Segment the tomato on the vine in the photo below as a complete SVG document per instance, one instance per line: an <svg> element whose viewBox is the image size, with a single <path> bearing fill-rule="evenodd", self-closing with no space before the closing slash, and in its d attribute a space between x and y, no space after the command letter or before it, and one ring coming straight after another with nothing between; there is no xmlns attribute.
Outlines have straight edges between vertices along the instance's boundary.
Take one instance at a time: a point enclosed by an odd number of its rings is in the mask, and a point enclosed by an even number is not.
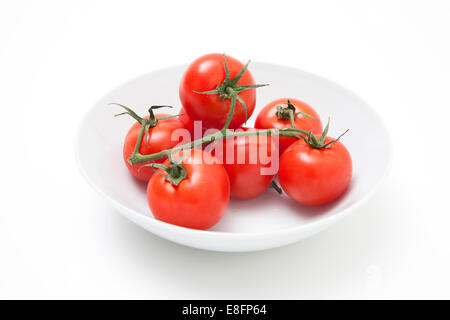
<svg viewBox="0 0 450 320"><path fill-rule="evenodd" d="M233 100L235 103L235 108L231 120L229 124L229 128L237 128L243 124L252 114L254 110L256 99L256 95L255 88L263 85L255 85L253 77L247 67L248 64L244 66L241 62L229 56L215 53L202 56L191 63L182 78L179 89L180 99L185 110L191 119L202 121L202 125L206 128L215 128L220 129L225 125Z"/></svg>
<svg viewBox="0 0 450 320"><path fill-rule="evenodd" d="M150 107L150 115L142 118L137 115L130 109L122 105L119 105L126 109L125 113L130 115L137 120L129 130L125 138L123 149L123 158L126 165L131 174L139 180L145 182L149 180L153 173L152 167L144 167L140 164L132 165L127 161L133 154L142 129L145 133L142 137L138 150L141 155L147 155L159 152L163 150L172 148L183 141L182 136L177 135L171 136L175 130L182 129L186 130L184 124L175 116L167 114L153 114L153 109L161 106ZM165 160L155 160L154 162L162 162Z"/></svg>
<svg viewBox="0 0 450 320"><path fill-rule="evenodd" d="M231 197L242 200L255 198L265 192L271 184L274 176L278 170L278 151L276 146L271 137L266 135L255 135L251 136L240 136L218 141L207 147L218 159L223 165L229 176L231 189ZM253 131L256 129L250 128L240 128L234 132L244 132Z"/></svg>
<svg viewBox="0 0 450 320"><path fill-rule="evenodd" d="M278 179L283 189L291 198L300 203L305 205L316 206L328 203L338 198L348 187L350 183L352 175L352 161L349 152L342 143L329 137L317 137L310 135L307 140L301 139L289 146L280 157L280 168L278 172Z"/></svg>
<svg viewBox="0 0 450 320"><path fill-rule="evenodd" d="M197 229L208 229L217 223L224 214L229 201L230 187L228 176L223 166L209 153L199 149L192 149L175 153L171 160L167 159L163 164L153 164L158 173L153 175L149 181L147 189L147 197L150 208L156 219L180 226Z"/></svg>
<svg viewBox="0 0 450 320"><path fill-rule="evenodd" d="M259 113L255 121L255 127L259 129L267 129L274 128L278 129L285 128L291 128L292 124L290 118L292 113L294 127L309 132L310 130L314 134L320 134L322 131L322 125L318 114L313 108L304 102L297 99L287 98L281 98L273 101L266 105ZM280 155L290 145L296 141L296 138L286 137L278 137Z"/></svg>

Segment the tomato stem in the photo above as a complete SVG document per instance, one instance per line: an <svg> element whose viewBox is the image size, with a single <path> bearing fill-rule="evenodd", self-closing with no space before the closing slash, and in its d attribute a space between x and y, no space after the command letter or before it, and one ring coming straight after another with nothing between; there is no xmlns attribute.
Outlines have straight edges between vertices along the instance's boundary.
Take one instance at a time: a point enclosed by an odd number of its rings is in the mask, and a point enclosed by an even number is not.
<svg viewBox="0 0 450 320"><path fill-rule="evenodd" d="M179 146L170 149L166 149L159 152L147 155L142 155L139 151L142 139L147 133L151 122L171 118L176 116L169 116L164 118L156 119L152 114L152 110L164 106L153 106L149 109L150 115L150 119L142 118L137 115L134 111L120 104L115 104L127 109L124 113L130 115L141 123L141 129L136 144L134 152L127 160L131 165L134 165L169 157L172 163L171 155L178 151L195 148L202 145L208 144L214 141L242 136L253 136L257 135L291 137L297 139L301 138L315 148L329 148L335 142L340 139L342 135L334 141L322 144L328 131L329 125L328 123L321 137L318 140L312 133L294 127L290 128L272 129L263 129L248 131L233 131L228 128L234 112L237 94L235 94L233 88L228 88L227 91L231 96L231 105L227 120L223 128L219 131L215 133ZM171 175L176 181L177 177L176 171L172 171ZM294 115L289 109L289 113L292 120ZM158 165L155 164L147 164L154 167Z"/></svg>
<svg viewBox="0 0 450 320"><path fill-rule="evenodd" d="M294 116L294 112L292 110L288 110L290 122L291 124L291 128L295 128Z"/></svg>
<svg viewBox="0 0 450 320"><path fill-rule="evenodd" d="M147 140L149 129L155 127L159 121L174 118L180 116L180 114L157 118L155 116L153 111L154 109L165 108L165 107L170 108L174 107L167 105L155 105L151 106L148 110L149 114L149 119L145 118L138 115L130 108L122 104L118 103L109 103L109 105L116 105L121 107L127 111L114 115L117 116L127 114L134 118L138 122L141 124L141 133L138 138L135 148L134 153L138 152L142 139L142 132L144 132L143 137L144 135L144 141L148 147L148 138Z"/></svg>
<svg viewBox="0 0 450 320"><path fill-rule="evenodd" d="M247 131L233 131L228 129L219 131L215 133L179 146L148 155L143 155L137 152L132 155L128 160L129 163L133 165L150 161L166 158L171 154L175 152L187 149L192 149L199 146L213 142L213 141L242 136L253 136L257 135L266 136L281 136L299 139L299 136L308 134L308 132L297 128L284 128L280 129L266 129Z"/></svg>
<svg viewBox="0 0 450 320"><path fill-rule="evenodd" d="M148 135L145 133L148 131L147 126L142 123L141 122L141 127L139 135L136 142L135 148L133 154L139 154L139 150L143 136L146 135L144 136Z"/></svg>
<svg viewBox="0 0 450 320"><path fill-rule="evenodd" d="M281 194L283 193L281 187L273 180L271 183L270 187L276 190L278 194L282 195Z"/></svg>
<svg viewBox="0 0 450 320"><path fill-rule="evenodd" d="M289 99L287 101L287 105L288 106L284 107L281 105L279 105L275 108L277 108L276 116L281 120L290 120L291 126L293 128L295 128L295 124L294 120L296 116L300 114L304 116L312 119L316 119L316 118L310 115L300 111L296 112L295 106L291 103Z"/></svg>
<svg viewBox="0 0 450 320"><path fill-rule="evenodd" d="M152 167L153 171L158 174L162 175L165 179L171 183L176 186L184 179L187 177L187 171L186 167L181 163L182 158L180 161L175 161L171 160L170 162L170 166L165 165L160 163L154 163L146 164L140 167L140 168L148 166ZM168 174L164 175L162 173L155 169L155 168L162 169Z"/></svg>
<svg viewBox="0 0 450 320"><path fill-rule="evenodd" d="M224 132L228 129L229 125L231 122L234 112L236 104L236 98L238 97L236 93L234 92L233 88L229 87L226 89L228 94L231 96L230 109L229 113L228 113L226 122L223 127L222 130ZM245 107L244 109L246 114L247 114L246 109ZM245 118L247 121L247 116Z"/></svg>
<svg viewBox="0 0 450 320"><path fill-rule="evenodd" d="M327 124L320 137L318 139L310 130L307 134L306 137L302 135L298 136L301 138L311 147L315 149L325 149L329 148L335 143L340 140L341 137L349 131L349 129L348 129L338 137L338 138L328 142L329 143L324 143L324 141L327 135L329 128L330 120L329 118Z"/></svg>

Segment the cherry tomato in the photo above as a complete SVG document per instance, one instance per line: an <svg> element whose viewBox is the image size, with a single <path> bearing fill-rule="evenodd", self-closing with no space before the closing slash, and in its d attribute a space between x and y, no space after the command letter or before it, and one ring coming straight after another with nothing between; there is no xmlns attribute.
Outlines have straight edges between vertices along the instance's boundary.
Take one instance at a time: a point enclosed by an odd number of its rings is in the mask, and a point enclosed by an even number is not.
<svg viewBox="0 0 450 320"><path fill-rule="evenodd" d="M304 140L300 139L284 151L280 158L280 168L278 172L278 179L283 189L289 197L300 203L305 205L316 206L328 203L339 197L348 188L352 175L352 161L349 153L343 144L338 141L332 144L329 148L317 149L310 147ZM324 144L334 140L327 136L324 141Z"/></svg>
<svg viewBox="0 0 450 320"><path fill-rule="evenodd" d="M271 102L262 109L255 121L255 127L259 129L266 129L275 128L279 129L284 128L291 128L291 122L287 114L289 105L293 106L294 120L294 127L300 129L310 132L311 130L313 134L320 134L322 131L322 124L316 111L309 105L299 100L290 98L282 98ZM296 141L296 138L286 137L279 137L278 139L280 155L290 145ZM278 106L281 106L281 114L279 113ZM301 114L302 113L311 116L311 118ZM290 103L288 106L288 99Z"/></svg>
<svg viewBox="0 0 450 320"><path fill-rule="evenodd" d="M195 130L195 124L193 120L189 117L183 107L180 111L180 116L179 118L191 135L190 140L191 141L202 138L205 134L206 129L208 128L203 127L201 123L197 121L198 131L197 133Z"/></svg>
<svg viewBox="0 0 450 320"><path fill-rule="evenodd" d="M193 120L200 120L205 128L214 128L221 129L225 124L230 108L231 102L229 98L221 98L219 94L202 94L197 92L203 92L215 90L217 86L224 83L226 76L224 62L224 55L220 54L207 54L195 60L187 69L180 83L179 92L181 102L189 117ZM238 94L246 106L248 119L252 115L256 101L256 93L255 89L249 89ZM237 128L245 122L245 112L241 102L237 101L229 128ZM244 66L241 62L227 55L226 60L229 72L230 78L234 78ZM254 85L254 80L252 74L247 69L237 83L237 85ZM222 89L226 92L226 87Z"/></svg>
<svg viewBox="0 0 450 320"><path fill-rule="evenodd" d="M182 179L177 186L164 177L167 173L157 168L162 174L154 174L149 181L147 189L147 197L150 208L155 218L162 221L180 226L197 229L208 229L217 223L223 216L229 202L230 190L230 186L227 174L223 166L209 153L199 149L194 149L175 154L174 158L177 159L181 156L185 156L180 163L186 168L186 178ZM170 166L169 160L165 160L164 165Z"/></svg>
<svg viewBox="0 0 450 320"><path fill-rule="evenodd" d="M189 117L183 107L182 109L181 107L180 112L179 120L182 122L186 129L188 129L192 136L193 136L194 132L194 124L193 120Z"/></svg>
<svg viewBox="0 0 450 320"><path fill-rule="evenodd" d="M186 129L183 123L177 118L159 120L155 127L149 129L146 140L143 136L139 149L139 151L142 155L146 155L162 151L163 150L172 148L182 141L182 138L175 136L173 141L172 138L172 133L178 129ZM123 156L126 166L132 174L134 176L141 181L146 182L149 180L152 175L153 171L151 167L144 167L140 168L143 164L132 165L128 163L127 159L133 154L137 140L141 130L141 124L137 121L129 130L126 136L123 149ZM169 116L168 114L155 114L156 119ZM156 162L162 162L165 160L156 160ZM144 118L149 118L149 115Z"/></svg>
<svg viewBox="0 0 450 320"><path fill-rule="evenodd" d="M236 199L252 199L264 193L268 188L278 170L278 151L271 137L267 136L241 136L239 137L229 138L225 140L220 140L207 147L207 149L211 148L212 152L223 165L228 174L230 180L231 190L231 196ZM256 129L248 128L241 128L235 132L242 131L250 131Z"/></svg>

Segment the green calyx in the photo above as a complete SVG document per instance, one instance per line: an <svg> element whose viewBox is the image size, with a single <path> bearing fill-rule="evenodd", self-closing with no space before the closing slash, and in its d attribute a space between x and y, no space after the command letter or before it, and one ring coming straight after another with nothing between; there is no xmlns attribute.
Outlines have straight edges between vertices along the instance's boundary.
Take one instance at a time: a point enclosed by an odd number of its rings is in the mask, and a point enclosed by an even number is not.
<svg viewBox="0 0 450 320"><path fill-rule="evenodd" d="M154 172L163 176L164 178L175 186L178 186L179 183L187 177L187 170L182 161L184 158L184 156L177 160L173 160L169 153L170 164L169 166L159 163L152 163L143 165L138 169L148 166L152 167ZM164 170L167 174L163 174L154 168L158 168Z"/></svg>
<svg viewBox="0 0 450 320"><path fill-rule="evenodd" d="M127 114L133 118L140 123L144 132L144 140L148 147L148 138L147 140L149 130L157 125L159 121L174 118L181 115L176 115L164 117L156 118L153 111L154 109L165 108L173 108L172 106L166 105L157 105L151 106L148 110L149 114L149 118L143 118L136 114L133 110L126 106L122 104L116 103L109 103L109 105L116 105L122 107L126 111L115 115L116 116Z"/></svg>
<svg viewBox="0 0 450 320"><path fill-rule="evenodd" d="M284 120L290 120L291 122L291 127L293 128L295 127L294 122L295 117L299 115L301 115L312 119L316 119L316 118L312 116L300 111L296 112L295 106L291 103L289 99L287 101L287 106L285 107L281 106L283 105L279 105L275 108L277 109L276 115L279 119Z"/></svg>
<svg viewBox="0 0 450 320"><path fill-rule="evenodd" d="M349 129L348 129L337 138L337 139L324 143L326 137L328 133L330 120L329 122L329 119L328 122L320 137L316 138L312 131L309 131L305 138L304 134L297 135L300 137L311 147L315 149L325 149L329 148L335 143L340 140L341 137L349 131Z"/></svg>
<svg viewBox="0 0 450 320"><path fill-rule="evenodd" d="M235 77L231 79L230 76L225 54L223 56L224 62L225 76L225 80L221 84L217 85L216 89L208 91L200 92L194 91L195 93L202 94L206 94L213 95L218 94L220 99L230 99L231 101L230 111L225 125L222 130L226 130L228 127L234 112L236 101L240 102L244 110L245 114L245 123L247 120L247 107L243 99L239 97L239 93L247 90L254 89L269 85L267 84L241 85L237 85L237 84L247 69L250 62L249 60Z"/></svg>
<svg viewBox="0 0 450 320"><path fill-rule="evenodd" d="M285 107L281 106L283 105L279 105L275 108L277 109L276 115L279 119L284 120L289 120L291 117L291 115L294 115L296 110L294 106L290 103L290 100L287 100L287 106Z"/></svg>

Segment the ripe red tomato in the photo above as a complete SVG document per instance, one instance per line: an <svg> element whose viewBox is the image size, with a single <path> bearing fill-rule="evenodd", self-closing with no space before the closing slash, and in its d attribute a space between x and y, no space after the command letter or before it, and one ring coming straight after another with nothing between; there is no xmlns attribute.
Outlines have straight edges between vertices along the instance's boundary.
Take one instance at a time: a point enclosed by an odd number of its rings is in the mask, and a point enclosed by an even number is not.
<svg viewBox="0 0 450 320"><path fill-rule="evenodd" d="M179 118L191 135L190 140L191 141L202 138L205 134L206 129L208 128L203 127L201 123L197 121L196 125L193 120L188 116L184 108L181 108L180 112L180 116ZM195 130L195 125L199 126L198 127L197 129L198 131L197 133Z"/></svg>
<svg viewBox="0 0 450 320"><path fill-rule="evenodd" d="M179 120L182 122L186 129L188 129L192 136L193 136L194 132L194 124L193 120L189 117L183 107L182 109L181 107L180 112Z"/></svg>
<svg viewBox="0 0 450 320"><path fill-rule="evenodd" d="M139 151L142 155L146 155L159 152L163 150L172 148L182 141L182 138L177 136L172 141L172 133L177 129L186 129L183 123L177 118L159 120L155 127L149 129L146 141L144 136L139 147ZM147 182L152 175L153 171L151 167L143 167L139 169L143 164L132 165L126 160L133 154L141 128L141 124L137 121L129 130L126 136L123 149L123 157L126 165L130 172L140 181ZM169 116L168 114L155 114L156 119ZM157 160L151 162L162 162L165 160ZM149 118L149 115L144 118Z"/></svg>
<svg viewBox="0 0 450 320"><path fill-rule="evenodd" d="M352 175L352 161L349 153L343 144L338 141L333 144L328 148L318 149L313 148L307 144L304 140L300 139L286 149L280 158L280 168L278 172L278 179L283 189L291 198L300 203L305 205L316 206L328 203L339 197L348 188ZM325 144L334 140L327 136L323 143Z"/></svg>
<svg viewBox="0 0 450 320"><path fill-rule="evenodd" d="M236 199L252 199L264 193L268 188L278 170L278 151L275 144L270 136L241 136L218 141L206 148L211 149L213 153L223 165L228 174L230 180L231 192L231 196ZM242 128L238 131L245 131L256 130L250 128Z"/></svg>
<svg viewBox="0 0 450 320"><path fill-rule="evenodd" d="M155 218L162 221L180 226L197 229L208 229L217 223L222 217L228 205L230 193L230 186L227 174L223 166L209 153L199 149L193 149L182 152L184 157L180 163L186 168L186 177L176 185L166 179L163 175L167 175L167 173L157 168L162 174L154 174L149 181L147 189L147 197L150 208ZM180 152L174 155L175 160L180 157ZM169 160L166 160L165 165L170 166Z"/></svg>
<svg viewBox="0 0 450 320"><path fill-rule="evenodd" d="M218 94L204 94L198 93L214 90L226 80L226 75L224 63L224 55L215 53L217 54L207 54L193 61L186 71L181 81L179 89L179 93L182 104L188 115L193 120L200 120L205 128L214 128L221 129L226 122L227 116L230 110L231 99L222 97ZM250 118L254 110L256 99L256 93L255 89L250 89L237 94L245 103L247 110L247 118ZM236 101L236 105L229 128L237 128L245 122L245 111L240 101ZM229 72L230 78L234 78L244 66L241 62L227 55L226 60ZM236 85L254 85L254 80L250 71L246 70ZM221 88L226 92L226 86Z"/></svg>
<svg viewBox="0 0 450 320"><path fill-rule="evenodd" d="M255 122L255 127L259 129L266 129L275 128L279 129L284 128L291 128L291 123L287 113L289 105L293 106L294 118L294 127L308 132L311 131L315 134L320 134L322 131L322 125L318 114L311 106L299 100L290 98L282 98L271 102L262 109L258 115ZM286 137L278 137L279 146L278 144L280 155L290 145L296 141L296 138ZM281 106L281 114L276 107ZM311 116L311 118L301 114L302 113ZM288 99L290 103L288 106ZM296 113L301 112L300 115Z"/></svg>

